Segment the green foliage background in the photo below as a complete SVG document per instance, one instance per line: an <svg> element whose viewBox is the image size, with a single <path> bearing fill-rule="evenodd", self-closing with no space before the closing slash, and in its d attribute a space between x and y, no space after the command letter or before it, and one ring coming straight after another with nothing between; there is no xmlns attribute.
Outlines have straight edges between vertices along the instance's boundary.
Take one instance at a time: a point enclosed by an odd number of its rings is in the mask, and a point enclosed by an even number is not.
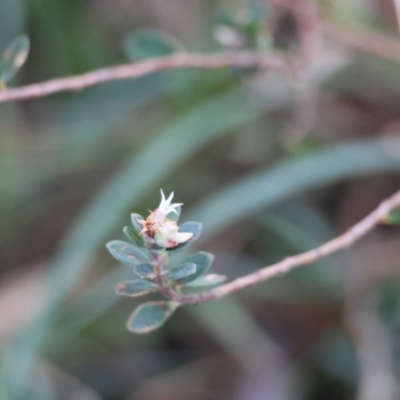
<svg viewBox="0 0 400 400"><path fill-rule="evenodd" d="M180 308L161 330L146 336L133 335L124 328L127 316L142 301L115 296L115 284L133 278L130 268L116 265L103 246L108 240L124 238L121 230L133 211L144 215L159 204L159 187L184 203L181 221L196 220L203 222L203 234L193 247L216 254L213 272L225 274L231 279L326 241L360 219L400 186L400 65L365 54L342 53L340 48L321 54L320 89L316 121L310 130L302 130L293 123L295 90L280 74L253 70L173 71L156 74L140 80L106 84L77 93L66 93L39 100L0 104L0 299L1 399L106 399L286 399L355 399L364 369L360 363L360 341L371 351L389 350L386 375L399 377L400 294L399 230L384 227L348 252L328 258L278 279L207 305ZM189 51L219 51L221 47L214 38L215 27L246 10L269 22L270 11L254 1L122 1L0 0L0 50L21 33L28 34L32 43L28 60L10 87L83 72L185 47ZM327 9L337 18L365 29L396 36L396 26L387 3L378 8L347 0ZM384 334L374 337L372 325L363 326L361 340L355 333L351 318L353 309L369 311L382 325ZM260 21L256 17L247 29L249 47L267 43L266 37L257 37ZM149 27L168 32L168 43L155 45L145 34Z"/></svg>

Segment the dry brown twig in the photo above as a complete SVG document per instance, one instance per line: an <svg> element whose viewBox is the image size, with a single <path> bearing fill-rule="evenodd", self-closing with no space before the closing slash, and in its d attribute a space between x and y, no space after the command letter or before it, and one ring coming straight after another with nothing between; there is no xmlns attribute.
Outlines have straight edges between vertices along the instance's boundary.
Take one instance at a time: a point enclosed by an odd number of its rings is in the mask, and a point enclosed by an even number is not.
<svg viewBox="0 0 400 400"><path fill-rule="evenodd" d="M10 89L0 92L0 103L21 100L26 100L45 97L52 94L69 91L80 91L86 88L107 82L129 79L136 79L156 72L175 69L191 68L200 69L218 69L228 67L251 67L279 69L289 73L291 69L291 64L288 58L278 53L264 52L238 51L236 52L227 52L210 54L192 53L177 53L170 56L154 58L150 58L140 62L105 68L78 75L50 80L45 82L19 87L21 88Z"/></svg>
<svg viewBox="0 0 400 400"><path fill-rule="evenodd" d="M340 26L331 22L325 22L323 25L323 29L326 35L348 47L378 56L396 62L400 62L400 41L396 38L385 35L375 32L373 33L358 29L357 30L351 29L345 26Z"/></svg>
<svg viewBox="0 0 400 400"><path fill-rule="evenodd" d="M393 0L394 5L396 13L397 23L398 29L400 33L400 0Z"/></svg>
<svg viewBox="0 0 400 400"><path fill-rule="evenodd" d="M393 195L381 203L377 208L358 223L349 229L343 234L336 238L314 249L285 259L279 262L256 271L246 276L237 279L229 283L217 287L207 292L187 295L175 292L164 280L159 272L156 281L162 294L168 298L183 304L199 304L218 299L243 289L285 274L298 267L309 264L340 250L347 249L364 236L384 221L391 211L400 207L400 190Z"/></svg>

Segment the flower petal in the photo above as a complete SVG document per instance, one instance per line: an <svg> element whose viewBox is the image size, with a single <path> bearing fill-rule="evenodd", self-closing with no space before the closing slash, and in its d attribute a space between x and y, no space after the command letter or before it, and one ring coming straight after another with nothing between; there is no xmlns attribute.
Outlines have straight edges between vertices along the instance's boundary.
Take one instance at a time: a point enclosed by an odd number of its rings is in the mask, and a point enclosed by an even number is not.
<svg viewBox="0 0 400 400"><path fill-rule="evenodd" d="M178 214L177 210L175 210L175 208L183 205L183 203L175 203L171 205L168 205L168 207L165 211L165 215L166 215L171 212L173 212L177 214Z"/></svg>
<svg viewBox="0 0 400 400"><path fill-rule="evenodd" d="M161 201L159 207L160 208L166 203L166 199L164 193L162 189L160 189L161 197Z"/></svg>
<svg viewBox="0 0 400 400"><path fill-rule="evenodd" d="M179 243L169 238L167 239L156 239L155 241L158 246L165 248L171 248L176 247Z"/></svg>
<svg viewBox="0 0 400 400"><path fill-rule="evenodd" d="M167 200L166 199L167 205L168 206L169 206L171 202L173 197L174 197L174 192L171 192L171 193Z"/></svg>
<svg viewBox="0 0 400 400"><path fill-rule="evenodd" d="M171 239L179 243L182 243L187 241L193 237L193 233L185 232L177 232Z"/></svg>

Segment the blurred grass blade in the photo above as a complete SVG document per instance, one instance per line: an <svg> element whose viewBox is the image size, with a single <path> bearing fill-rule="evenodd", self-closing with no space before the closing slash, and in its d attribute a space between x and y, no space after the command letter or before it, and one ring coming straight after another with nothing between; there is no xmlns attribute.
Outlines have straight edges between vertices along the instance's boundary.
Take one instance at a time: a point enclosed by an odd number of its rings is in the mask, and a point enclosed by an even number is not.
<svg viewBox="0 0 400 400"><path fill-rule="evenodd" d="M23 65L28 57L30 46L30 41L28 35L22 35L13 40L3 53L0 63L0 81L5 83L12 79Z"/></svg>
<svg viewBox="0 0 400 400"><path fill-rule="evenodd" d="M348 143L329 148L301 158L282 161L273 166L250 175L216 192L194 210L187 218L203 221L204 237L209 239L211 235L233 223L261 211L265 207L283 200L301 191L332 184L341 180L390 171L400 171L400 151L395 152L400 146L400 137L393 136L384 140L378 139L373 139Z"/></svg>

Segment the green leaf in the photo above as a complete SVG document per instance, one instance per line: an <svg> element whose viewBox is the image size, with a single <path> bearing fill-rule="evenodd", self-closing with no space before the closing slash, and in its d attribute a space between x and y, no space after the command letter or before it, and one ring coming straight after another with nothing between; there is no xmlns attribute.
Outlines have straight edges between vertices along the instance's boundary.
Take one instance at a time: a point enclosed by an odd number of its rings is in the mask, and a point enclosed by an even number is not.
<svg viewBox="0 0 400 400"><path fill-rule="evenodd" d="M127 328L132 332L141 334L148 333L157 329L163 325L166 321L174 312L180 304L178 302L170 301L158 301L156 302L150 302L140 305L133 313L130 317L127 323Z"/></svg>
<svg viewBox="0 0 400 400"><path fill-rule="evenodd" d="M134 267L134 272L143 279L154 279L156 275L155 273L155 269L153 265L147 263L143 263Z"/></svg>
<svg viewBox="0 0 400 400"><path fill-rule="evenodd" d="M174 253L179 251L187 247L200 237L202 228L202 224L198 222L194 221L189 221L179 226L179 232L188 232L193 233L193 237L186 242L185 242L171 249L167 249L168 253Z"/></svg>
<svg viewBox="0 0 400 400"><path fill-rule="evenodd" d="M208 274L186 284L185 283L185 287L200 287L211 286L216 285L226 280L227 277L225 275L215 274Z"/></svg>
<svg viewBox="0 0 400 400"><path fill-rule="evenodd" d="M141 215L134 213L132 214L131 215L131 219L133 227L133 228L137 234L143 229L143 225L138 222L140 220L144 220L144 219Z"/></svg>
<svg viewBox="0 0 400 400"><path fill-rule="evenodd" d="M123 263L129 266L137 266L149 260L148 255L141 250L136 247L129 244L125 242L117 240L109 242L106 246L109 251L114 258Z"/></svg>
<svg viewBox="0 0 400 400"><path fill-rule="evenodd" d="M136 297L148 294L157 290L157 286L148 281L142 280L134 280L130 281L127 281L119 283L116 288L116 294L131 297Z"/></svg>
<svg viewBox="0 0 400 400"><path fill-rule="evenodd" d="M400 225L400 209L396 209L398 210L394 210L391 212L389 214L383 221L383 223L390 225Z"/></svg>
<svg viewBox="0 0 400 400"><path fill-rule="evenodd" d="M214 259L213 254L205 252L198 252L186 259L185 263L192 263L196 265L196 272L193 274L184 278L181 280L182 284L185 284L195 280L207 273Z"/></svg>
<svg viewBox="0 0 400 400"><path fill-rule="evenodd" d="M141 28L127 35L124 42L124 47L127 54L132 61L139 61L147 58L165 56L170 55L176 52L184 50L183 46L172 36L160 30Z"/></svg>
<svg viewBox="0 0 400 400"><path fill-rule="evenodd" d="M195 263L184 263L179 266L171 269L164 277L167 279L172 280L177 280L186 277L195 273L197 268Z"/></svg>
<svg viewBox="0 0 400 400"><path fill-rule="evenodd" d="M179 220L181 213L181 206L178 206L175 208L176 212L170 212L168 215L167 213L167 218L173 221L177 222Z"/></svg>
<svg viewBox="0 0 400 400"><path fill-rule="evenodd" d="M127 238L133 242L134 244L139 246L144 247L144 242L141 236L138 235L135 229L131 227L125 226L123 230L123 231Z"/></svg>
<svg viewBox="0 0 400 400"><path fill-rule="evenodd" d="M28 56L29 51L30 47L30 41L28 35L21 35L12 41L10 45L6 49L3 53L0 64L0 79L3 83L7 82L12 79L25 62Z"/></svg>

